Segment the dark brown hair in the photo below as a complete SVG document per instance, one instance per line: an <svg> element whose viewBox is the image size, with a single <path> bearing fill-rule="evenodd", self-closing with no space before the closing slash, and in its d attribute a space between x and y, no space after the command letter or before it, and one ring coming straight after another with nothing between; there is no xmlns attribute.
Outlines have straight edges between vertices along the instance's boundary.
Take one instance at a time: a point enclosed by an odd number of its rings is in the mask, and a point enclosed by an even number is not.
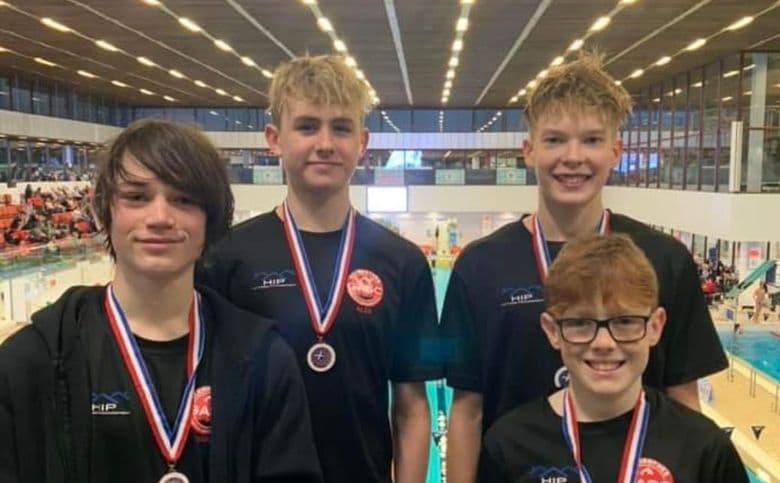
<svg viewBox="0 0 780 483"><path fill-rule="evenodd" d="M206 212L206 247L225 236L229 230L233 219L234 199L230 187L225 164L220 158L216 148L200 130L195 127L162 120L141 120L133 123L120 133L100 159L98 169L93 200L95 214L106 237L106 246L113 259L115 254L110 237L111 223L111 208L118 183L128 177L123 161L126 153L130 154L144 167L153 173L162 182L181 192L200 206Z"/></svg>
<svg viewBox="0 0 780 483"><path fill-rule="evenodd" d="M582 304L590 304L599 296L605 306L618 306L636 305L644 307L655 308L658 303L658 285L656 273L643 251L626 235L614 234L609 236L594 235L589 237L570 241L565 245L552 265L544 284L544 298L547 310L553 317L559 317L569 308Z"/></svg>

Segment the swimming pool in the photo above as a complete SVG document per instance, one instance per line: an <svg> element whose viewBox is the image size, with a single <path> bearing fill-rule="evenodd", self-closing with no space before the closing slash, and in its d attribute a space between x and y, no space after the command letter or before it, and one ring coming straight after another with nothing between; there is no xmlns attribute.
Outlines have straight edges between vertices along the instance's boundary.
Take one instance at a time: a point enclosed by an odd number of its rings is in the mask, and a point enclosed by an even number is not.
<svg viewBox="0 0 780 483"><path fill-rule="evenodd" d="M740 335L735 335L731 330L719 330L718 334L725 350L747 362L755 368L776 380L780 380L780 334L763 331L745 331Z"/></svg>

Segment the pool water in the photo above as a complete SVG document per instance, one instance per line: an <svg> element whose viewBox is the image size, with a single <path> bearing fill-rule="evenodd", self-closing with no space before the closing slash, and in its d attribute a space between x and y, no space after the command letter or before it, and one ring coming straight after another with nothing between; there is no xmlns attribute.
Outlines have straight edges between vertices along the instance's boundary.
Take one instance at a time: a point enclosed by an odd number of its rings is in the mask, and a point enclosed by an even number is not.
<svg viewBox="0 0 780 483"><path fill-rule="evenodd" d="M763 331L745 331L740 335L736 335L731 331L724 330L718 332L721 341L725 350L744 360L757 369L776 380L780 380L780 334Z"/></svg>

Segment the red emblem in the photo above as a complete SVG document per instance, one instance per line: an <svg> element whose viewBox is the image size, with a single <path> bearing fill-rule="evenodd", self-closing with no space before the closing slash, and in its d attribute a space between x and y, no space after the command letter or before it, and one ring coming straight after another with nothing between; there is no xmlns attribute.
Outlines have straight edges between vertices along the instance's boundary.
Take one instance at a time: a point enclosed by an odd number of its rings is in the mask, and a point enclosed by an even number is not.
<svg viewBox="0 0 780 483"><path fill-rule="evenodd" d="M368 270L362 269L358 269L350 273L347 282L347 291L351 298L358 304L364 307L372 307L377 305L383 298L383 285L381 280L378 275Z"/></svg>
<svg viewBox="0 0 780 483"><path fill-rule="evenodd" d="M201 386L195 390L193 404L191 419L191 427L197 437L207 437L211 431L210 427L211 421L211 391L210 386Z"/></svg>
<svg viewBox="0 0 780 483"><path fill-rule="evenodd" d="M647 458L641 458L637 472L636 483L674 483L674 479L669 469L659 462L653 459Z"/></svg>

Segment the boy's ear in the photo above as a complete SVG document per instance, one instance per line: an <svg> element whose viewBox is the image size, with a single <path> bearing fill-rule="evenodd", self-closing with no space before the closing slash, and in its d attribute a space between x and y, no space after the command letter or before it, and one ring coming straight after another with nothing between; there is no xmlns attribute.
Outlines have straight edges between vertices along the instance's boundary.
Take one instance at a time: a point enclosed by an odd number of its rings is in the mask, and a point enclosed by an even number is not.
<svg viewBox="0 0 780 483"><path fill-rule="evenodd" d="M367 146L370 138L370 133L367 127L363 127L361 133L361 146L360 159L364 158L367 150Z"/></svg>
<svg viewBox="0 0 780 483"><path fill-rule="evenodd" d="M621 157L623 150L623 142L621 136L620 138L620 133L617 133L613 142L612 150L613 152L613 162L611 167L614 169L619 163L621 159Z"/></svg>
<svg viewBox="0 0 780 483"><path fill-rule="evenodd" d="M650 346L655 346L660 340L667 318L665 309L662 307L658 307L652 313L648 322L647 329L647 335Z"/></svg>
<svg viewBox="0 0 780 483"><path fill-rule="evenodd" d="M540 324L547 337L550 344L555 350L560 350L561 346L561 335L557 324L551 315L547 312L543 312L540 317Z"/></svg>
<svg viewBox="0 0 780 483"><path fill-rule="evenodd" d="M282 154L279 148L279 130L274 124L270 124L270 123L265 125L264 132L265 137L268 147L272 154L279 156Z"/></svg>
<svg viewBox="0 0 780 483"><path fill-rule="evenodd" d="M534 168L533 154L534 148L533 143L531 139L532 134L529 132L527 137L523 141L522 148L524 159L525 164L529 167Z"/></svg>

